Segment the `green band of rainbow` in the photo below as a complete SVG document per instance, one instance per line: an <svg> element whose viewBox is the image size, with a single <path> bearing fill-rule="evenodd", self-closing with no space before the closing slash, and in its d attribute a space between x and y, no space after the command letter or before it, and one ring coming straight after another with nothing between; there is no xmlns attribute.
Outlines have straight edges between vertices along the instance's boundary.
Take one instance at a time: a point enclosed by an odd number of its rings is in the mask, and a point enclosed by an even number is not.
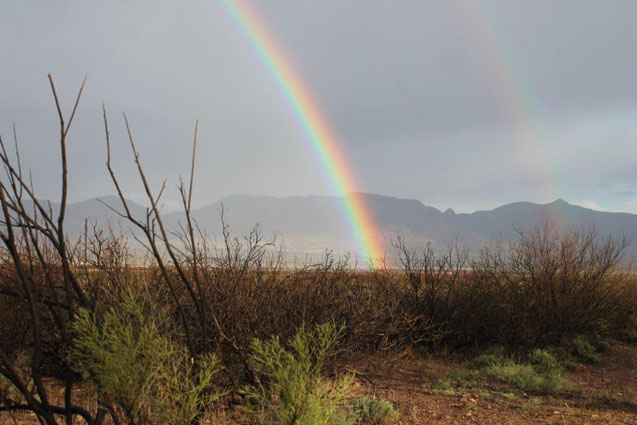
<svg viewBox="0 0 637 425"><path fill-rule="evenodd" d="M337 194L341 196L343 208L356 238L362 255L369 260L373 268L384 256L380 238L375 226L371 212L362 194L358 193L353 174L348 166L337 140L330 129L306 86L302 82L297 73L256 15L243 0L219 0L225 9L250 42L260 59L268 70L301 123L308 140L316 153Z"/></svg>

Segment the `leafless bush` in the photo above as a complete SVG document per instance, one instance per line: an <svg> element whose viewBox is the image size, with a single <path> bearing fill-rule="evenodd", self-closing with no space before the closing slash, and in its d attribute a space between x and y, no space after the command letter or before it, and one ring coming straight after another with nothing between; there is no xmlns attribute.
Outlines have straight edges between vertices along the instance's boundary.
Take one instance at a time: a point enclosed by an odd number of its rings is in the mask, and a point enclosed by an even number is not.
<svg viewBox="0 0 637 425"><path fill-rule="evenodd" d="M467 271L468 259L467 252L456 244L448 247L446 251L436 252L429 242L420 253L409 247L404 238L399 237L394 245L399 254L399 260L407 285L407 294L409 302L407 308L412 309L423 322L428 323L431 330L428 340L434 342L444 338L448 324L457 309L461 307L457 304L462 300L458 295L459 286Z"/></svg>
<svg viewBox="0 0 637 425"><path fill-rule="evenodd" d="M151 254L161 282L157 282L159 287L163 285L169 289L171 307L178 318L193 358L202 352L213 350L222 354L228 370L242 371L250 378L251 372L247 361L251 340L266 339L274 335L290 338L299 326L333 322L343 324L348 331L343 345L349 350L386 348L423 339L431 326L405 307L404 287L393 280L390 273L363 273L350 266L347 259L337 260L327 253L321 263L301 267L291 270L283 268L283 257L274 240L265 240L258 226L243 238L233 237L221 211L222 239L220 246L212 246L191 215L191 207L196 153L197 131L195 127L190 175L187 186L182 179L179 186L183 206L184 218L177 231L166 228L158 206L166 186L165 181L155 195L151 190L128 122L124 116L129 142L137 167L138 175L147 195L149 206L145 219L132 216L124 193L110 162L111 143L106 115L104 111L108 158L107 166L124 210L116 212L142 233L138 240ZM235 383L242 376L234 374Z"/></svg>
<svg viewBox="0 0 637 425"><path fill-rule="evenodd" d="M627 266L619 267L628 243L627 238L601 237L593 227L560 231L547 221L543 226L519 232L519 239L514 243L498 243L483 249L479 258L470 261L462 250L455 247L440 253L427 246L420 255L410 250L402 238L396 243L412 307L438 330L441 340L457 345L490 343L497 342L512 345L534 346L560 343L579 334L596 334L610 336L634 322L637 311L636 286L634 277Z"/></svg>
<svg viewBox="0 0 637 425"><path fill-rule="evenodd" d="M619 297L623 286L631 277L630 273L618 267L628 243L627 238L601 237L594 228L557 230L549 223L520 233L516 243L485 248L478 260L474 262L471 283L466 294L475 300L475 307L467 321L471 323L472 332L487 339L496 339L507 343L531 346L560 342L561 338L572 337L578 334L610 334L628 318L619 312L632 300L624 300Z"/></svg>
<svg viewBox="0 0 637 425"><path fill-rule="evenodd" d="M10 158L5 142L0 138L0 158L7 176L0 182L0 205L2 209L0 237L4 245L1 255L0 293L5 296L3 306L10 312L24 312L17 317L24 319L23 324L12 321L21 334L20 340L15 333L6 339L4 332L0 340L0 375L14 390L13 394L0 400L0 411L28 410L36 414L42 424L57 425L56 417L63 417L67 424L71 424L74 416L81 416L88 424L102 424L110 410L108 404L100 404L94 412L73 403L73 390L78 378L68 363L67 353L73 338L70 325L79 308L94 311L103 289L99 283L99 273L85 273L81 276L78 250L67 239L64 226L68 189L68 175L66 140L81 97L83 85L78 92L72 111L67 119L61 108L52 78L48 77L57 109L60 129L59 140L61 156L61 193L59 206L55 212L51 205L40 200L36 195L29 177L24 174L19 154L17 137L14 130L15 159ZM56 368L56 377L64 381L64 399L61 405L53 403L43 375L46 370L46 363L53 363ZM27 348L28 370L20 370L17 354L20 348Z"/></svg>

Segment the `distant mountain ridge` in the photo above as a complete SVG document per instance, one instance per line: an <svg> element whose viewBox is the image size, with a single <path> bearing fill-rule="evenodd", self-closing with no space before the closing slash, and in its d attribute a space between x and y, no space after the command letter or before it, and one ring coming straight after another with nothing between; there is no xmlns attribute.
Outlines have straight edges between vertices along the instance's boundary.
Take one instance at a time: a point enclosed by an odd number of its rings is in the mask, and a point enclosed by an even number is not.
<svg viewBox="0 0 637 425"><path fill-rule="evenodd" d="M627 253L637 257L637 214L597 211L572 204L560 199L547 204L516 202L488 210L469 213L456 213L449 209L443 212L420 201L370 194L363 194L374 216L376 224L387 248L398 235L406 237L408 242L416 246L430 242L434 247L443 248L456 241L474 253L492 240L510 240L516 237L516 229L529 229L548 219L560 228L594 225L602 235L625 235L632 239ZM356 239L343 212L341 198L326 196L297 196L282 198L267 196L237 195L231 196L194 210L192 214L199 226L213 239L221 234L220 214L223 206L226 222L235 236L246 234L257 223L266 237L276 234L288 251L297 254L316 254L332 249L336 254L359 253ZM81 231L87 218L104 228L109 222L115 230L126 231L131 227L111 209L122 211L121 201L116 196L106 196L69 204L67 208L66 228L69 233L75 234ZM180 211L163 214L164 221L170 229L176 230L185 217ZM146 207L129 200L133 215L144 218ZM52 208L57 210L57 204L52 203Z"/></svg>

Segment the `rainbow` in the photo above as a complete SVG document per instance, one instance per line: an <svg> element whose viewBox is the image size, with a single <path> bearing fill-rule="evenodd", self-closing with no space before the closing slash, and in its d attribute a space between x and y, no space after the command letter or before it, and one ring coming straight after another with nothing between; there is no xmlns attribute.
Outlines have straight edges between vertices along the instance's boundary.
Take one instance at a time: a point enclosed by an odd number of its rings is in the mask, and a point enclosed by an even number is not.
<svg viewBox="0 0 637 425"><path fill-rule="evenodd" d="M534 166L528 177L532 182L543 185L547 199L554 200L561 190L557 185L560 180L557 170L552 166L549 154L552 150L549 142L552 131L544 118L541 103L530 86L523 69L513 50L507 41L507 37L500 31L496 12L484 0L456 0L449 3L455 6L462 24L471 37L474 49L482 66L486 81L490 86L494 99L500 106L504 119L511 127L519 157L533 160Z"/></svg>
<svg viewBox="0 0 637 425"><path fill-rule="evenodd" d="M307 138L325 170L333 187L342 200L343 208L363 256L368 259L371 267L377 267L383 259L385 253L381 241L380 235L375 226L372 213L362 194L357 191L356 180L344 156L337 139L332 132L308 89L265 26L243 0L219 0L237 26L250 42L254 50L273 78L301 124Z"/></svg>

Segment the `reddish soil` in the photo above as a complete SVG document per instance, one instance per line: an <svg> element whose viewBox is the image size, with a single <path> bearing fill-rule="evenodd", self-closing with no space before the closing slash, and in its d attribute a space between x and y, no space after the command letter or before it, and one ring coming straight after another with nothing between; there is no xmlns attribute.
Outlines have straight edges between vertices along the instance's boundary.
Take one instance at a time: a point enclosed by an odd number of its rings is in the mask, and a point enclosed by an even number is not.
<svg viewBox="0 0 637 425"><path fill-rule="evenodd" d="M514 388L508 388L487 381L476 387L469 389L436 390L436 383L454 368L462 367L455 362L432 359L405 358L395 363L376 364L372 362L361 369L361 390L391 401L402 414L401 424L608 424L637 424L637 346L616 345L602 357L601 363L596 365L580 365L580 369L567 375L573 383L574 389L561 396L544 396L524 393ZM383 370L387 370L388 374L379 374ZM509 395L510 399L500 394Z"/></svg>

